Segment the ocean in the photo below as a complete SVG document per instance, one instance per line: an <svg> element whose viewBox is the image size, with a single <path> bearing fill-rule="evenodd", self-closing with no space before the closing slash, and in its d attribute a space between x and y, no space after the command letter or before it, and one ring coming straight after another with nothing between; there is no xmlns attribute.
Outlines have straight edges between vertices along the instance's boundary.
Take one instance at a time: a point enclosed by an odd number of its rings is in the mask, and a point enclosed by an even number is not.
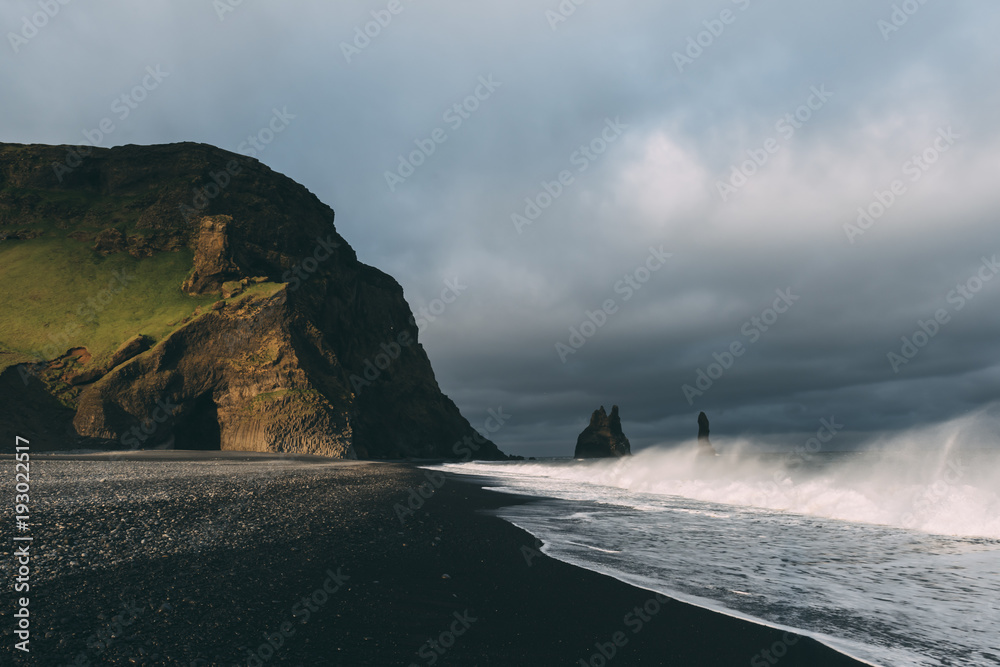
<svg viewBox="0 0 1000 667"><path fill-rule="evenodd" d="M526 462L444 464L434 469L488 479L487 488L536 497L536 502L503 508L498 515L542 540L547 555L692 604L809 636L862 661L883 667L1000 665L1000 448L986 447L982 437L968 438L953 425L884 439L865 452L761 453L759 443L719 440L720 457L699 458L695 444L645 449L630 457L612 460L550 459Z"/></svg>

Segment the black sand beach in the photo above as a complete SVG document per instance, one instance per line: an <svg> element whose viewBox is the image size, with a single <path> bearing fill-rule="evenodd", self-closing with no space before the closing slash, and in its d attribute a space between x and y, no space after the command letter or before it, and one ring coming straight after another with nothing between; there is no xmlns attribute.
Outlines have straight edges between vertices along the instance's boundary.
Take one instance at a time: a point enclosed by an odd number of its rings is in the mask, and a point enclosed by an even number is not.
<svg viewBox="0 0 1000 667"><path fill-rule="evenodd" d="M401 464L290 462L228 454L218 460L184 461L184 453L169 452L174 460L87 462L95 478L61 477L73 462L34 458L33 564L31 655L13 651L11 604L1 611L4 664L61 665L569 665L814 666L859 664L815 642L674 601L541 555L530 535L483 511L525 500ZM439 486L421 506L412 492ZM54 502L60 488L77 501ZM5 539L3 561L11 563L10 542ZM12 525L11 509L4 507L4 526ZM414 513L399 511L410 502Z"/></svg>

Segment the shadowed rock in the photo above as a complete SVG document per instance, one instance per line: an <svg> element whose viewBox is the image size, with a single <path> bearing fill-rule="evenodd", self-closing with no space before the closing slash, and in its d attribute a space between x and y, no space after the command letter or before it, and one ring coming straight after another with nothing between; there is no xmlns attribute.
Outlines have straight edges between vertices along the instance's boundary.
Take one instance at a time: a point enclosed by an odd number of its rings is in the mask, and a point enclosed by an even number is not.
<svg viewBox="0 0 1000 667"><path fill-rule="evenodd" d="M614 405L609 416L602 406L592 414L590 423L578 437L574 457L579 458L621 457L631 454L628 438L623 434L617 405Z"/></svg>
<svg viewBox="0 0 1000 667"><path fill-rule="evenodd" d="M113 369L144 352L150 348L151 342L148 337L138 334L123 343L111 356L107 363L89 368L66 378L70 385L77 386L91 383L100 379Z"/></svg>
<svg viewBox="0 0 1000 667"><path fill-rule="evenodd" d="M709 438L710 431L708 418L704 412L700 412L698 419L699 430L698 435L699 455L717 456L717 452L711 444Z"/></svg>
<svg viewBox="0 0 1000 667"><path fill-rule="evenodd" d="M0 338L0 438L11 443L18 434L40 449L68 448L81 435L148 449L175 439L178 448L307 453L346 458L506 458L494 444L475 431L437 384L401 286L390 276L362 263L334 226L334 211L302 186L255 160L202 144L86 148L75 167L55 169L67 160L67 146L0 144L0 238L30 258L44 258L44 243L62 242L91 253L89 259L119 263L144 280L126 283L110 297L140 303L134 318L144 329L126 331L97 351L93 362L65 360L58 366L34 350L11 348ZM156 306L159 296L182 290L206 305L181 318L161 318ZM78 334L69 325L59 352L89 343L86 321ZM17 321L19 301L0 302L0 319ZM67 286L77 279L73 266L66 266L60 278ZM189 264L186 280L162 267ZM47 331L40 326L34 337L52 347Z"/></svg>

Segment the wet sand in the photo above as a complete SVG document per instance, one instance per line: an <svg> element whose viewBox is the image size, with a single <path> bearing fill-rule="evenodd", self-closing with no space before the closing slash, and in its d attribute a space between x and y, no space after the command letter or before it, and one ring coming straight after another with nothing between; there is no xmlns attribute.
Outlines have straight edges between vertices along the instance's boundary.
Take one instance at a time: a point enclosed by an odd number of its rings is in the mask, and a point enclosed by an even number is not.
<svg viewBox="0 0 1000 667"><path fill-rule="evenodd" d="M684 604L544 556L532 536L489 514L490 510L529 499L486 491L462 479L445 477L399 463L332 462L318 457L273 458L250 453L171 452L102 456L33 456L33 563L31 656L13 656L13 664L54 665L594 665L747 665L814 666L859 664L813 641ZM4 665L12 655L12 605L0 610ZM3 525L12 525L11 508L3 508ZM3 561L11 562L10 541L5 539ZM8 474L14 465L7 456L0 466Z"/></svg>

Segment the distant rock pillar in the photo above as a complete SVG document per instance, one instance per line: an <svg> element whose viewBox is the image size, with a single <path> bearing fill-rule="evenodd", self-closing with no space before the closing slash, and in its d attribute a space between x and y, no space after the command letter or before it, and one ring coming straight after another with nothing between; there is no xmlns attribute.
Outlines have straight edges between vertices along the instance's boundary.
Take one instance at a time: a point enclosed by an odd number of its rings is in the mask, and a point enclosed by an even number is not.
<svg viewBox="0 0 1000 667"><path fill-rule="evenodd" d="M716 456L717 452L711 444L709 438L710 429L707 416L702 410L698 417L698 423L699 429L698 436L699 454L706 455Z"/></svg>
<svg viewBox="0 0 1000 667"><path fill-rule="evenodd" d="M618 406L614 405L609 416L605 411L603 406L593 412L590 423L578 437L574 455L575 458L602 458L627 456L631 454L630 443L622 431L621 421L618 410Z"/></svg>

